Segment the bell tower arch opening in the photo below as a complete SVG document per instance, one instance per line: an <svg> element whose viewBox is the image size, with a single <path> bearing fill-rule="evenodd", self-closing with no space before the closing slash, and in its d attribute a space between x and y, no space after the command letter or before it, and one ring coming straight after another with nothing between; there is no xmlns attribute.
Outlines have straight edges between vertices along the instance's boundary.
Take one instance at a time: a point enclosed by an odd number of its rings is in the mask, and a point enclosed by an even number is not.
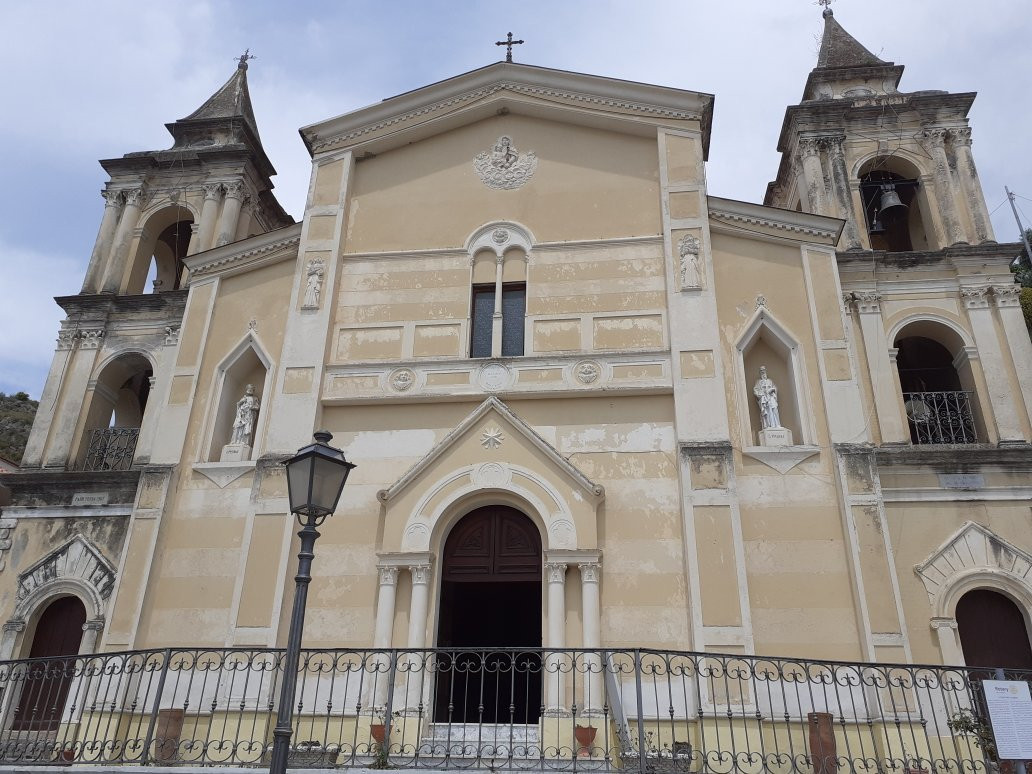
<svg viewBox="0 0 1032 774"><path fill-rule="evenodd" d="M443 547L437 645L450 651L439 658L434 715L438 722L536 724L541 712L541 663L538 651L542 644L542 549L540 532L532 520L517 509L506 505L487 505L467 513L452 529Z"/></svg>

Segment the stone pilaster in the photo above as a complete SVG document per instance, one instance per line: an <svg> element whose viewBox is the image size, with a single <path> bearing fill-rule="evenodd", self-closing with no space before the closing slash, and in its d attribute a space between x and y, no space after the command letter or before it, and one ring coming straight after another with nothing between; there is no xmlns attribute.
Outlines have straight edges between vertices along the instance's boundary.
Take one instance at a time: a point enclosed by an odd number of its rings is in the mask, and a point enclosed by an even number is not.
<svg viewBox="0 0 1032 774"><path fill-rule="evenodd" d="M113 242L111 255L102 285L101 292L108 293L120 293L130 255L130 251L134 238L134 233L137 227L145 193L142 187L123 191L125 204L122 210Z"/></svg>
<svg viewBox="0 0 1032 774"><path fill-rule="evenodd" d="M949 137L956 160L957 171L962 189L966 197L977 244L995 240L992 228L971 150L972 139L970 127L962 127L949 130Z"/></svg>
<svg viewBox="0 0 1032 774"><path fill-rule="evenodd" d="M204 199L201 212L197 238L191 242L189 253L194 254L211 248L217 221L219 208L223 192L223 185L219 183L204 184Z"/></svg>
<svg viewBox="0 0 1032 774"><path fill-rule="evenodd" d="M820 215L828 215L830 210L827 198L827 190L825 186L825 175L821 158L821 141L817 138L801 138L798 143L803 173L806 185L807 196L810 203L811 211Z"/></svg>
<svg viewBox="0 0 1032 774"><path fill-rule="evenodd" d="M863 248L859 236L857 216L854 210L844 152L844 136L830 136L821 138L823 146L826 148L830 162L834 194L838 206L839 216L845 220L844 235L847 249L858 250Z"/></svg>
<svg viewBox="0 0 1032 774"><path fill-rule="evenodd" d="M860 291L852 294L859 316L861 334L863 338L868 370L871 380L875 410L881 435L881 443L907 443L910 439L909 430L904 420L905 415L902 404L902 396L898 389L889 356L890 343L885 332L880 305L881 296L873 291Z"/></svg>
<svg viewBox="0 0 1032 774"><path fill-rule="evenodd" d="M601 647L601 622L600 589L601 562L579 562L578 567L581 579L582 605L582 648L591 651L598 651ZM583 678L583 683L586 687L583 703L583 714L587 716L600 714L604 705L603 670L605 666L597 652L585 655L583 667L586 673Z"/></svg>
<svg viewBox="0 0 1032 774"><path fill-rule="evenodd" d="M948 245L960 243L965 240L956 208L955 197L957 193L952 185L948 157L945 147L946 129L926 129L918 135L919 140L931 157L934 165L934 176L936 195Z"/></svg>
<svg viewBox="0 0 1032 774"><path fill-rule="evenodd" d="M101 193L105 200L105 207L99 232L92 252L88 269L81 292L85 294L97 293L111 249L112 243L123 205L123 195L121 191L106 190Z"/></svg>
<svg viewBox="0 0 1032 774"><path fill-rule="evenodd" d="M214 246L222 246L235 240L241 210L246 193L246 186L241 180L224 185L225 197L218 227L218 237Z"/></svg>
<svg viewBox="0 0 1032 774"><path fill-rule="evenodd" d="M565 648L565 628L566 618L565 595L565 577L568 565L563 562L546 562L544 566L547 589L547 648L559 651ZM565 670L564 665L565 656L558 653L546 653L543 678L545 685L545 713L553 715L564 714L563 703Z"/></svg>
<svg viewBox="0 0 1032 774"><path fill-rule="evenodd" d="M1028 336L1020 301L1021 288L1017 285L1013 284L993 286L992 300L995 306L1005 342L1020 390L1023 406L1019 406L1019 417L1023 415L1032 421L1032 341Z"/></svg>

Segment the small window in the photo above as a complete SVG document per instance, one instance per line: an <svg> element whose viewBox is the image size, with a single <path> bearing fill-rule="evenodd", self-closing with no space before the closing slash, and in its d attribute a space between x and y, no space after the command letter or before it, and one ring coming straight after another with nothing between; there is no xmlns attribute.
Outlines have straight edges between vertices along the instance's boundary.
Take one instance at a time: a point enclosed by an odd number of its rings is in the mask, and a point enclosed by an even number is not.
<svg viewBox="0 0 1032 774"><path fill-rule="evenodd" d="M500 348L500 355L504 357L522 356L524 352L524 337L526 302L526 283L512 283L503 285L501 303L502 324ZM494 356L493 317L495 308L496 292L494 285L473 285L470 356L476 358Z"/></svg>

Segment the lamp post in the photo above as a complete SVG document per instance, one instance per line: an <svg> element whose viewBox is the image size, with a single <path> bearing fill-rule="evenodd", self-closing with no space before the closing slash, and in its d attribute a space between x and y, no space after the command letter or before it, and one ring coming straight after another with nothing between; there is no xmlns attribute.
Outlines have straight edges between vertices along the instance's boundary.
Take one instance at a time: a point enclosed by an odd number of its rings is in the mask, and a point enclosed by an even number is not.
<svg viewBox="0 0 1032 774"><path fill-rule="evenodd" d="M284 658L282 679L269 774L285 774L292 732L292 716L308 588L310 582L315 540L321 535L317 529L335 509L350 471L356 466L346 460L342 451L328 445L333 436L324 430L314 433L315 442L299 450L297 454L283 463L286 468L290 509L302 527L298 534L300 541L295 591L286 650Z"/></svg>

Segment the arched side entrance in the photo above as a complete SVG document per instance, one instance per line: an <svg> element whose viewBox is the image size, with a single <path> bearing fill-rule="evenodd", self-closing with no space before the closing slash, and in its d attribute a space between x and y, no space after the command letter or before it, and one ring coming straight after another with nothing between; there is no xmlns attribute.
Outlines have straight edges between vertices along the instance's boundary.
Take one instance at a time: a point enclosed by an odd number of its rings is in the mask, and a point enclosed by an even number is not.
<svg viewBox="0 0 1032 774"><path fill-rule="evenodd" d="M450 656L442 656L436 686L435 717L438 722L536 724L540 715L541 699L540 657L535 653L520 653L518 649L542 647L542 551L540 533L532 520L514 507L491 504L468 513L455 526L447 538L442 555L438 647L456 649ZM463 648L498 649L490 652L482 650L464 652Z"/></svg>
<svg viewBox="0 0 1032 774"><path fill-rule="evenodd" d="M1016 603L1007 596L991 589L979 588L967 592L958 601L956 609L956 621L965 663L969 666L1032 670L1032 645L1025 617Z"/></svg>
<svg viewBox="0 0 1032 774"><path fill-rule="evenodd" d="M88 612L82 602L75 596L64 596L56 599L45 608L38 619L28 655L28 659L37 660L27 664L21 680L20 693L12 720L12 730L52 732L58 728L75 674L76 661L74 657L79 653Z"/></svg>

